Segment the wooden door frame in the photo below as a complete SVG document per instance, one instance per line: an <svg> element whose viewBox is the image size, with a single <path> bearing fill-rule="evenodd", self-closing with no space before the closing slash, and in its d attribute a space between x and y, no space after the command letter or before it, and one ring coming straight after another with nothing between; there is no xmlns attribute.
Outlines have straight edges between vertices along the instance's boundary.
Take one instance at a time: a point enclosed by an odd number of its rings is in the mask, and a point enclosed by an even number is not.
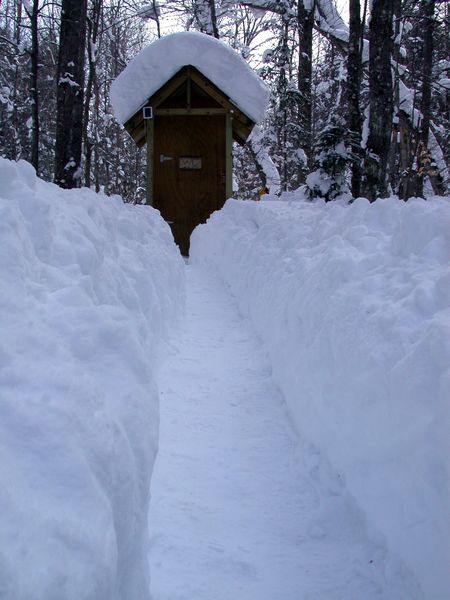
<svg viewBox="0 0 450 600"><path fill-rule="evenodd" d="M225 115L225 173L226 177L225 184L225 191L226 199L230 198L233 192L232 185L233 167L232 169L233 151L233 116L231 111L224 109L155 109L153 119L146 120L147 156L147 177L146 200L147 205L153 206L154 176L153 170L154 150L154 119L160 116L216 116Z"/></svg>
<svg viewBox="0 0 450 600"><path fill-rule="evenodd" d="M227 198L232 182L227 180L227 165L226 112L205 116L188 114L160 115L154 123L153 167L154 171L153 186L153 206L159 210L162 216L170 225L176 242L184 254L189 252L189 238L194 228L199 224L205 222L213 212L222 208ZM180 164L180 157L200 157L199 165L191 167ZM228 159L231 164L231 145ZM172 158L167 164L165 158Z"/></svg>
<svg viewBox="0 0 450 600"><path fill-rule="evenodd" d="M154 146L154 118L150 119L146 119L146 128L147 150L147 174L146 197L146 204L152 206L153 206L153 168Z"/></svg>

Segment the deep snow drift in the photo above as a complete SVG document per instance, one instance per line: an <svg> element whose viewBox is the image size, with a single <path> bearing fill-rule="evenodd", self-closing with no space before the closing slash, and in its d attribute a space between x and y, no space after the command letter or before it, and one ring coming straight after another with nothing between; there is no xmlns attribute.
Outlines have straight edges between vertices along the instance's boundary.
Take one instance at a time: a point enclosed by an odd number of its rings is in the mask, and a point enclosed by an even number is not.
<svg viewBox="0 0 450 600"><path fill-rule="evenodd" d="M191 242L192 263L209 265L229 283L243 313L251 318L270 354L274 376L284 393L296 428L325 453L339 471L374 529L384 535L391 550L398 554L418 579L428 600L446 600L450 586L450 530L449 507L450 426L449 417L450 379L450 201L434 197L427 202L417 199L405 203L394 199L380 200L372 204L360 198L351 205L317 202L240 202L233 200L194 231Z"/></svg>
<svg viewBox="0 0 450 600"><path fill-rule="evenodd" d="M183 297L183 265L168 228L153 208L124 205L120 198L98 195L86 189L66 191L37 179L29 163L0 160L0 381L1 391L0 414L0 597L10 600L97 600L116 599L141 600L148 596L147 521L150 476L157 447L158 410L154 371L171 323L176 322Z"/></svg>

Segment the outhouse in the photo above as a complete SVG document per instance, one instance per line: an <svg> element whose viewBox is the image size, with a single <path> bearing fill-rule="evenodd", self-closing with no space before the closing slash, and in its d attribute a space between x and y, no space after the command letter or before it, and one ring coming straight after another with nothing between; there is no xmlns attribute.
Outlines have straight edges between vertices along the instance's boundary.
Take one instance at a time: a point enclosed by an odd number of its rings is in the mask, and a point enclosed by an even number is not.
<svg viewBox="0 0 450 600"><path fill-rule="evenodd" d="M174 238L184 256L188 254L190 235L196 226L202 223L232 195L232 140L242 144L246 142L255 124L263 118L268 100L268 89L240 55L220 41L201 33L183 32L163 37L147 47L132 60L113 83L111 89L111 99L117 120L122 123L139 148L147 144L147 202L160 211L163 218L170 224Z"/></svg>

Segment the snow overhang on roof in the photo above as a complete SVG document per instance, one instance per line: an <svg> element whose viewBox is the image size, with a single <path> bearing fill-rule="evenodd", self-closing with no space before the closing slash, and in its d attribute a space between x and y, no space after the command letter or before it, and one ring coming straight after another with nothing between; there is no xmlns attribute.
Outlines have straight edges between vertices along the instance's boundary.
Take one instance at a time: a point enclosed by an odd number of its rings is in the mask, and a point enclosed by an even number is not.
<svg viewBox="0 0 450 600"><path fill-rule="evenodd" d="M143 49L127 66L111 85L110 97L116 118L122 124L126 123L146 102L157 91L184 66L192 65L227 95L232 102L250 119L255 123L259 123L264 117L269 97L269 89L239 54L224 43L210 36L196 32L181 32L165 36Z"/></svg>

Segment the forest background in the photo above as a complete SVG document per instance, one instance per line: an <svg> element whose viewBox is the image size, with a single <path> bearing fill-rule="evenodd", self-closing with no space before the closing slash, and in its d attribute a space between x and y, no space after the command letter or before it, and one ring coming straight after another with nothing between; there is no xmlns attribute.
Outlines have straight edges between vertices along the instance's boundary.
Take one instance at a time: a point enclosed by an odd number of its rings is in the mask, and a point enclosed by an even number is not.
<svg viewBox="0 0 450 600"><path fill-rule="evenodd" d="M175 31L196 30L221 39L242 55L255 68L272 92L267 116L244 147L234 145L235 196L255 199L265 185L274 194L302 188L306 195L331 200L343 194L355 197L363 195L371 200L393 194L403 198L450 193L450 3L443 0L340 0L339 11L334 0L259 0L236 2L229 0L161 0L143 4L126 0L0 0L0 156L31 161L40 177L66 187L85 186L121 195L128 203L145 202L145 151L140 151L115 119L109 102L109 86L135 54L158 37Z"/></svg>

